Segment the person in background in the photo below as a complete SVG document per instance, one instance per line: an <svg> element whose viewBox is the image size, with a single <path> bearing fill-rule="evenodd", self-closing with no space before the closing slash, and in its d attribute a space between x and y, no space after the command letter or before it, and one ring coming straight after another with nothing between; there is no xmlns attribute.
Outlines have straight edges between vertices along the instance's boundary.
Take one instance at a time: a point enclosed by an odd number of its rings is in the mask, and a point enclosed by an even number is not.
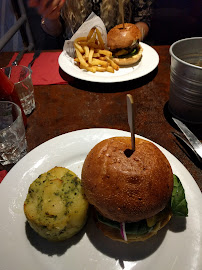
<svg viewBox="0 0 202 270"><path fill-rule="evenodd" d="M62 34L65 39L70 39L71 37L77 30L91 13L93 11L96 15L100 16L104 23L108 31L116 25L122 23L122 19L119 10L119 0L79 0L81 1L73 0L28 0L29 6L37 8L38 12L42 17L41 24L42 27L45 32L52 36L58 37ZM152 11L152 5L154 0L122 0L124 8L124 21L128 23L134 23L140 30L142 34L141 40L145 39L148 34L150 26Z"/></svg>
<svg viewBox="0 0 202 270"><path fill-rule="evenodd" d="M13 5L11 0L1 0L0 3L0 38L4 38L3 37L17 21ZM21 36L20 31L17 31L13 37L10 40L2 49L1 51L18 51L23 49L24 45L23 46L23 41Z"/></svg>

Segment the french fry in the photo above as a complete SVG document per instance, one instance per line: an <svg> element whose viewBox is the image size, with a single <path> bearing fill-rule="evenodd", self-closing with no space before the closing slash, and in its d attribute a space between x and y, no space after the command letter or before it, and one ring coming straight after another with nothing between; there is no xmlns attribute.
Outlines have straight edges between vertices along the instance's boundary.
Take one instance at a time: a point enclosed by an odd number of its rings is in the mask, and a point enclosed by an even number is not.
<svg viewBox="0 0 202 270"><path fill-rule="evenodd" d="M94 51L93 57L95 58L99 58L101 61L103 59L100 59L101 57L102 56L98 53L95 53Z"/></svg>
<svg viewBox="0 0 202 270"><path fill-rule="evenodd" d="M107 61L109 62L112 67L116 70L119 70L119 67L113 60L106 56Z"/></svg>
<svg viewBox="0 0 202 270"><path fill-rule="evenodd" d="M83 46L83 47L85 53L85 57L87 57L88 59L89 55L89 47L87 46Z"/></svg>
<svg viewBox="0 0 202 270"><path fill-rule="evenodd" d="M98 65L106 67L109 65L107 61L100 60L95 58L93 58L91 64L94 65L100 66Z"/></svg>
<svg viewBox="0 0 202 270"><path fill-rule="evenodd" d="M79 61L83 66L88 67L89 66L86 62L79 50L76 48L76 54L79 60Z"/></svg>
<svg viewBox="0 0 202 270"><path fill-rule="evenodd" d="M92 60L94 52L94 48L91 48L89 54L88 61L91 65L92 61Z"/></svg>
<svg viewBox="0 0 202 270"><path fill-rule="evenodd" d="M77 43L80 42L87 41L87 37L78 37L78 38L73 41Z"/></svg>
<svg viewBox="0 0 202 270"><path fill-rule="evenodd" d="M96 42L96 34L95 32L89 40L88 39L88 44L90 44L93 43L91 44L95 43L96 44L95 40Z"/></svg>
<svg viewBox="0 0 202 270"><path fill-rule="evenodd" d="M79 58L77 57L73 59L75 60L73 61L80 63Z"/></svg>
<svg viewBox="0 0 202 270"><path fill-rule="evenodd" d="M114 70L112 66L108 66L106 69L106 71L113 73L114 73Z"/></svg>
<svg viewBox="0 0 202 270"><path fill-rule="evenodd" d="M104 49L104 42L102 38L101 34L98 28L96 28L96 31L98 38L100 44L102 49Z"/></svg>
<svg viewBox="0 0 202 270"><path fill-rule="evenodd" d="M107 71L107 67L100 66L96 66L96 71L103 72Z"/></svg>
<svg viewBox="0 0 202 270"><path fill-rule="evenodd" d="M88 37L87 35L87 40L91 40L90 39L95 31L95 28L92 28L89 32Z"/></svg>
<svg viewBox="0 0 202 270"><path fill-rule="evenodd" d="M112 52L109 51L105 49L103 40L100 31L96 28L92 28L89 32L87 37L80 37L76 39L75 38L74 44L76 55L74 59L75 63L79 68L84 69L87 71L95 73L96 72L109 72L113 73L120 68L119 67L113 60L112 57Z"/></svg>
<svg viewBox="0 0 202 270"><path fill-rule="evenodd" d="M107 50L102 50L100 49L96 51L99 53L105 55L109 57L110 57L112 56L112 52Z"/></svg>
<svg viewBox="0 0 202 270"><path fill-rule="evenodd" d="M91 66L85 67L87 66L80 65L81 70L82 69L86 69L84 70L90 71L94 73L96 72L96 66L93 66L89 67Z"/></svg>
<svg viewBox="0 0 202 270"><path fill-rule="evenodd" d="M79 45L76 41L74 44L75 48L79 50L80 53L84 53L84 51L81 45Z"/></svg>

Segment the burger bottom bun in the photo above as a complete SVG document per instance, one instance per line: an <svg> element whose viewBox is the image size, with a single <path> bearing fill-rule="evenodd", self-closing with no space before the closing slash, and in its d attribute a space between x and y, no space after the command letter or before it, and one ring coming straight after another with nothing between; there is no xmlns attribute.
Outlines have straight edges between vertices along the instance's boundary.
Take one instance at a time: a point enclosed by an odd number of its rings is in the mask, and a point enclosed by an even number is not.
<svg viewBox="0 0 202 270"><path fill-rule="evenodd" d="M169 212L167 214L161 221L157 222L153 230L146 234L142 235L127 234L127 241L124 240L121 235L120 231L117 229L106 225L97 220L96 222L96 226L104 233L104 235L113 240L126 243L136 242L140 241L144 241L148 239L157 234L157 232L161 229L168 223L172 216L172 214L173 213Z"/></svg>
<svg viewBox="0 0 202 270"><path fill-rule="evenodd" d="M132 65L136 63L140 60L142 56L143 48L139 45L140 48L138 53L131 57L127 58L113 58L113 60L117 65L122 66L127 66Z"/></svg>

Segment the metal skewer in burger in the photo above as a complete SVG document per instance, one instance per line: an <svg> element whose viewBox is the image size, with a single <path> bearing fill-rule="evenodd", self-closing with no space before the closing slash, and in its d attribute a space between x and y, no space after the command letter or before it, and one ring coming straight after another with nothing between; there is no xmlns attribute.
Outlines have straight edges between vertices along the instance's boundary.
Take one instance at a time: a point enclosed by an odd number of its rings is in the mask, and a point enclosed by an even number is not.
<svg viewBox="0 0 202 270"><path fill-rule="evenodd" d="M96 219L96 224L106 236L114 240L121 241L127 243L135 241L143 241L153 236L162 228L166 225L173 215L187 216L188 212L187 205L183 188L178 178L174 176L170 165L167 159L157 146L150 142L139 138L135 138L135 151L127 151L132 149L132 141L130 137L114 137L102 141L93 147L87 156L84 162L81 179L85 194L90 204L94 206Z"/></svg>

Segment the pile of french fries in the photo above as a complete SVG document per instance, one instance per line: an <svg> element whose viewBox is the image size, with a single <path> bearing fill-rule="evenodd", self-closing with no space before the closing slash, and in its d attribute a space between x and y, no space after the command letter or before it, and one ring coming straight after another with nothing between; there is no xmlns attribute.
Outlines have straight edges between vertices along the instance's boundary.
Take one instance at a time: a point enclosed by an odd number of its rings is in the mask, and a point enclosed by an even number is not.
<svg viewBox="0 0 202 270"><path fill-rule="evenodd" d="M105 49L105 45L102 38L101 34L98 28L92 28L89 32L88 36L86 37L80 37L76 39L75 38L74 44L76 55L74 59L77 64L80 68L94 73L98 71L98 72L102 72L106 71L109 72L114 73L115 70L119 70L119 66L112 60L112 52L109 52L111 51Z"/></svg>

